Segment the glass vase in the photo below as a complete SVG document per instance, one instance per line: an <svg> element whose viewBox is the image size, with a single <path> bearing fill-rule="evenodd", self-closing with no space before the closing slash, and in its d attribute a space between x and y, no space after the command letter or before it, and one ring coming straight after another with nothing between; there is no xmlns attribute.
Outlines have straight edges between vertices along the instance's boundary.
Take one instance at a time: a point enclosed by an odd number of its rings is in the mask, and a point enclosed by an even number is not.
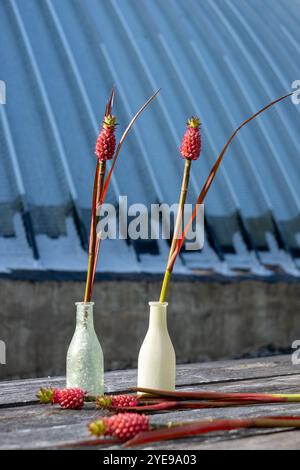
<svg viewBox="0 0 300 470"><path fill-rule="evenodd" d="M66 369L66 373L67 387L78 387L84 390L90 395L103 395L104 391L104 369L103 352L94 328L93 315L93 302L76 302L76 328L67 352Z"/></svg>
<svg viewBox="0 0 300 470"><path fill-rule="evenodd" d="M146 336L139 352L138 365L138 386L148 388L171 390L175 390L176 366L176 361L175 352L169 334L167 324L167 309L168 303L153 302L149 302L150 308L149 326Z"/></svg>

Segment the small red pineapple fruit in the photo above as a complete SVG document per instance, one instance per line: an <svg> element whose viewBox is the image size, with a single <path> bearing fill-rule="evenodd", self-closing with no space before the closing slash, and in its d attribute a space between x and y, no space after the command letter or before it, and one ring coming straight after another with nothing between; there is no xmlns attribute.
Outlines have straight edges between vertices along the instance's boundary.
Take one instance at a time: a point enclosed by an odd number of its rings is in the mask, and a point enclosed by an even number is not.
<svg viewBox="0 0 300 470"><path fill-rule="evenodd" d="M129 407L134 407L138 405L138 401L136 396L128 394L124 394L122 395L118 395L112 396L112 407L118 408Z"/></svg>
<svg viewBox="0 0 300 470"><path fill-rule="evenodd" d="M120 413L108 418L104 418L100 420L90 423L88 427L91 433L96 436L110 435L124 441L132 438L139 433L150 430L149 417L143 414L131 413Z"/></svg>
<svg viewBox="0 0 300 470"><path fill-rule="evenodd" d="M55 389L55 391L53 395L52 402L52 404L55 404L60 403L61 394L61 390L59 389Z"/></svg>
<svg viewBox="0 0 300 470"><path fill-rule="evenodd" d="M116 121L116 117L109 114L109 115L105 116L103 121L103 125L98 137L96 144L95 153L99 161L104 161L109 160L113 158L115 152L116 142L115 131Z"/></svg>
<svg viewBox="0 0 300 470"><path fill-rule="evenodd" d="M200 123L200 119L196 117L193 117L188 120L187 125L187 129L183 137L182 142L180 147L180 151L182 158L193 160L197 160L200 154L201 150L201 146Z"/></svg>
<svg viewBox="0 0 300 470"><path fill-rule="evenodd" d="M138 401L136 395L124 394L123 395L105 396L103 396L97 397L96 404L98 408L117 408L122 409L120 408L134 407L138 405Z"/></svg>
<svg viewBox="0 0 300 470"><path fill-rule="evenodd" d="M60 395L60 390L55 388L49 387L51 388L41 388L37 394L36 395L36 396L42 404L50 404L48 403L54 404L59 403Z"/></svg>
<svg viewBox="0 0 300 470"><path fill-rule="evenodd" d="M83 407L84 403L84 398L86 394L82 389L76 387L72 388L65 388L59 392L59 403L62 408L67 409L80 409Z"/></svg>

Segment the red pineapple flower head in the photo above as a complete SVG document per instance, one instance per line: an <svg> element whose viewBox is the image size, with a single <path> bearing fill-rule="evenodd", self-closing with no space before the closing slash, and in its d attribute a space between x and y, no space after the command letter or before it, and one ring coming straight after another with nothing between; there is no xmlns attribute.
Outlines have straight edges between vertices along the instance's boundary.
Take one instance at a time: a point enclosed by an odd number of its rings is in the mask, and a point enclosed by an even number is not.
<svg viewBox="0 0 300 470"><path fill-rule="evenodd" d="M61 390L59 389L55 389L52 399L52 404L55 404L60 403L61 394Z"/></svg>
<svg viewBox="0 0 300 470"><path fill-rule="evenodd" d="M187 129L183 137L180 148L180 153L183 158L193 160L197 160L200 154L201 150L201 146L200 123L200 119L196 117L193 117L188 120L187 125Z"/></svg>
<svg viewBox="0 0 300 470"><path fill-rule="evenodd" d="M112 406L117 408L130 407L134 407L138 405L138 401L136 396L128 394L129 395L124 395L126 394L122 395L116 395L112 397Z"/></svg>
<svg viewBox="0 0 300 470"><path fill-rule="evenodd" d="M80 409L83 407L84 403L84 398L86 394L82 389L75 387L73 388L66 388L60 391L59 396L59 402L61 407L65 409Z"/></svg>
<svg viewBox="0 0 300 470"><path fill-rule="evenodd" d="M109 114L104 117L102 128L99 134L96 144L95 153L99 161L104 161L109 160L113 158L115 152L116 142L115 131L116 121L116 117Z"/></svg>
<svg viewBox="0 0 300 470"><path fill-rule="evenodd" d="M130 407L134 407L138 405L138 401L136 396L135 395L125 394L121 394L123 395L103 396L98 397L96 403L98 408L118 408L118 409Z"/></svg>
<svg viewBox="0 0 300 470"><path fill-rule="evenodd" d="M127 440L134 437L137 434L144 431L148 431L150 427L149 422L149 417L143 414L131 413L120 413L108 418L104 418L100 420L90 423L88 427L91 433L97 436L105 435L109 435L118 438L122 440Z"/></svg>

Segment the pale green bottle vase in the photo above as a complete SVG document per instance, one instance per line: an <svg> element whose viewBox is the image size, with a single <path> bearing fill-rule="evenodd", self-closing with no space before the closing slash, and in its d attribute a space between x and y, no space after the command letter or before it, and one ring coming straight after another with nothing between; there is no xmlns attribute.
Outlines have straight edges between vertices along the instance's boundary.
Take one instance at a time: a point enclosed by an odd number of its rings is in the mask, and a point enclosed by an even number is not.
<svg viewBox="0 0 300 470"><path fill-rule="evenodd" d="M66 374L67 387L78 387L84 390L90 395L103 395L104 391L104 369L103 352L94 328L93 315L93 302L79 302L75 304L77 309L76 316L76 328L67 353Z"/></svg>

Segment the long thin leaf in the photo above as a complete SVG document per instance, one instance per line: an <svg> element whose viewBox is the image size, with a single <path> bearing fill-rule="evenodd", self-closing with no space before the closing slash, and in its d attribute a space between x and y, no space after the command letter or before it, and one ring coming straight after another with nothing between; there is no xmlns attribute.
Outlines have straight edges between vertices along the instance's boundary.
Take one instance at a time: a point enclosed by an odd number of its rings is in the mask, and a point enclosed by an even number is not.
<svg viewBox="0 0 300 470"><path fill-rule="evenodd" d="M279 102L285 99L293 94L295 92L291 92L273 101L261 109L246 120L236 129L227 142L224 146L206 181L205 182L197 199L195 208L183 232L182 236L178 239L177 246L169 262L167 267L168 271L172 272L176 259L181 249L184 242L186 236L194 220L199 209L199 205L202 204L211 185L215 177L219 167L226 152L231 143L240 130L246 125L269 108Z"/></svg>
<svg viewBox="0 0 300 470"><path fill-rule="evenodd" d="M159 92L159 90L154 94L153 94L139 110L130 122L122 136L116 150L110 170L105 181L101 185L98 195L93 198L92 216L91 229L92 237L90 237L90 252L93 252L90 256L91 260L89 263L87 281L86 286L87 284L85 295L85 301L89 301L91 297L92 293L95 276L96 268L100 247L100 242L96 237L96 217L97 211L99 211L105 199L114 167L122 146L132 126L137 119ZM105 116L111 114L115 93L114 86L105 110ZM97 164L96 172L98 175L99 167L99 161Z"/></svg>
<svg viewBox="0 0 300 470"><path fill-rule="evenodd" d="M137 119L140 115L148 106L151 102L157 95L160 91L160 89L159 89L152 95L138 111L132 119L124 132L118 145L117 148L115 155L113 159L111 167L106 179L104 186L100 203L100 205L102 205L105 199L111 177L113 171L118 157L123 144L130 130Z"/></svg>
<svg viewBox="0 0 300 470"><path fill-rule="evenodd" d="M114 101L115 93L115 88L113 85L111 94L106 106L105 112L105 116L108 116L112 114L112 110Z"/></svg>
<svg viewBox="0 0 300 470"><path fill-rule="evenodd" d="M106 166L105 162L101 162L101 164L97 158L94 180L93 188L92 205L92 211L90 229L89 247L88 258L88 263L84 301L86 302L90 301L92 295L95 265L95 253L97 237L96 232L97 209L99 201L101 194L103 190L103 183L105 175ZM114 87L113 87L108 101L106 105L105 109L104 118L112 113L112 109L115 93Z"/></svg>

